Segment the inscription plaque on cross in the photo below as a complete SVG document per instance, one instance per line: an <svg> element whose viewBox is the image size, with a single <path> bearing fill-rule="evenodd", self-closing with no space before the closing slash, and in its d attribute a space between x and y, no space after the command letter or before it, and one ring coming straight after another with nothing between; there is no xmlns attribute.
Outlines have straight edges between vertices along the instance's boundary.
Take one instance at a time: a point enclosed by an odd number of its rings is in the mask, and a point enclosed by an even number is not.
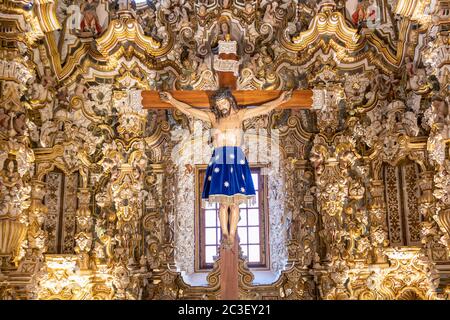
<svg viewBox="0 0 450 320"><path fill-rule="evenodd" d="M219 41L219 47L218 54L214 58L214 69L218 77L219 87L225 89L230 89L238 105L242 107L255 107L269 102L279 97L282 91L276 90L236 90L239 73L238 74L240 60L237 54L237 42L229 39ZM230 248L221 247L218 260L220 275L220 298L223 300L234 300L239 298L239 288L238 284L239 280L238 266L239 260L239 245L237 239ZM196 108L210 108L211 98L215 91L190 90L189 91L179 90L168 91L174 99ZM313 101L313 90L293 90L290 99L278 106L278 108L297 109L304 109L311 108ZM141 91L141 103L143 108L148 109L159 109L174 108L171 104L161 99L159 91Z"/></svg>

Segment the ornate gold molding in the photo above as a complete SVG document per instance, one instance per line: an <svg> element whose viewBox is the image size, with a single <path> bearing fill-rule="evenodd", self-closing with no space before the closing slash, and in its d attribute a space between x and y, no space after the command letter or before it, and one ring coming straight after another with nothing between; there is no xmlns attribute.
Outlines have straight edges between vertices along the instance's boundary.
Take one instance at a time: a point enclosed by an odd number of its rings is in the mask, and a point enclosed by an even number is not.
<svg viewBox="0 0 450 320"><path fill-rule="evenodd" d="M98 50L103 56L107 57L124 45L132 43L138 48L147 54L156 57L162 56L171 49L173 41L172 37L169 37L167 44L164 48L161 43L151 37L145 35L137 20L133 18L126 12L119 19L111 21L107 30L100 38L96 40Z"/></svg>
<svg viewBox="0 0 450 320"><path fill-rule="evenodd" d="M378 67L382 67L383 71L389 71L390 67L382 66L386 64L392 68L397 69L400 65L402 60L406 38L409 29L410 23L407 19L402 23L400 33L404 37L399 39L397 48L395 52L381 39L372 31L359 34L356 29L349 27L342 13L337 11L333 11L333 6L326 7L314 17L309 29L301 33L290 41L284 33L280 38L280 42L286 49L297 52L302 52L306 51L306 55L302 55L303 63L312 58L312 54L319 47L327 54L331 48L337 53L337 56L340 61L350 61L354 62L366 59L371 63L375 62ZM364 50L367 43L374 47L381 54L381 58L371 50L354 55L348 54ZM324 36L331 37L328 41L324 42Z"/></svg>
<svg viewBox="0 0 450 320"><path fill-rule="evenodd" d="M314 18L308 30L300 33L300 34L292 39L293 44L287 43L285 45L288 49L296 51L301 51L308 47L312 43L316 42L321 37L325 35L332 36L337 36L338 39L343 42L344 46L350 50L358 50L364 45L358 42L360 36L357 34L357 30L347 26L345 19L341 13L326 10L328 11L318 13Z"/></svg>
<svg viewBox="0 0 450 320"><path fill-rule="evenodd" d="M60 29L61 27L56 15L56 8L57 4L55 0L38 0L34 2L34 11L41 26L44 33L51 32Z"/></svg>

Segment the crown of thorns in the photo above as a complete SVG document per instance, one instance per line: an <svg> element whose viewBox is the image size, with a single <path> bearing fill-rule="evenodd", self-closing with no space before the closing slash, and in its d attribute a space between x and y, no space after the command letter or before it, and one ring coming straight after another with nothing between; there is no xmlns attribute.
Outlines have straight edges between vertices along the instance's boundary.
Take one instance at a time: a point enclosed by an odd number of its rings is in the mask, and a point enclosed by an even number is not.
<svg viewBox="0 0 450 320"><path fill-rule="evenodd" d="M220 89L215 92L212 97L213 101L215 101L223 99L230 99L234 101L232 102L236 102L234 96L233 96L231 91L227 88L225 89Z"/></svg>

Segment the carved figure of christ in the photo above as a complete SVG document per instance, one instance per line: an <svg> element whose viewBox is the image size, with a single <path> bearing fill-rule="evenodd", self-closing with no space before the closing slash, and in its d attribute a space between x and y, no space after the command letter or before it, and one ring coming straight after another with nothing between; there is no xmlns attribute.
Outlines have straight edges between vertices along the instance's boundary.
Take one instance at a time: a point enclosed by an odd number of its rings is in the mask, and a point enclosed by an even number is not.
<svg viewBox="0 0 450 320"><path fill-rule="evenodd" d="M235 241L240 210L239 204L252 198L255 194L252 178L247 160L240 147L242 138L243 121L257 116L266 114L278 107L294 109L303 108L310 108L313 104L313 92L309 90L299 90L284 92L273 90L234 90L237 86L239 60L236 41L230 41L230 28L222 23L225 36L219 43L219 54L214 59L214 69L218 77L220 90L216 92L196 90L163 92L151 91L141 91L142 107L150 109L174 107L186 114L210 123L212 130L213 142L215 148L206 172L202 199L219 203L219 217L222 233L222 243L219 262L220 274L221 299L237 300L239 296L238 281L238 245ZM260 106L253 108L244 108L247 106ZM207 107L211 109L201 109Z"/></svg>
<svg viewBox="0 0 450 320"><path fill-rule="evenodd" d="M176 99L168 92L160 92L161 100L168 103L185 114L209 123L212 129L214 152L207 169L202 197L205 200L219 203L219 217L222 233L222 245L226 248L233 247L239 219L239 204L253 198L255 193L248 163L241 149L243 122L248 119L266 114L288 101L291 97L293 91L285 91L277 98L254 108L240 108L229 89L220 89L213 96L210 110L199 109Z"/></svg>

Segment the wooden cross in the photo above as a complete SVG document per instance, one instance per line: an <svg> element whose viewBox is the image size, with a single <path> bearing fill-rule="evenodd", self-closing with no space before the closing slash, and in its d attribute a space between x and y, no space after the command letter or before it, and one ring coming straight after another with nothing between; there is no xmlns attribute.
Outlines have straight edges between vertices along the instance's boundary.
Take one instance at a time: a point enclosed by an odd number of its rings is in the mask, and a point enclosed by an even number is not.
<svg viewBox="0 0 450 320"><path fill-rule="evenodd" d="M283 91L275 90L232 90L232 94L236 99L238 105L250 107L253 106L257 106L277 98L281 93ZM184 91L180 90L169 91L174 98L195 107L202 108L209 108L210 102L210 98L214 91L188 90ZM292 94L292 98L277 108L290 109L309 109L312 105L312 90L294 90ZM170 104L162 101L159 95L159 91L142 91L142 104L145 109L162 109L173 108Z"/></svg>
<svg viewBox="0 0 450 320"><path fill-rule="evenodd" d="M275 90L236 90L237 86L239 63L239 58L237 54L237 42L230 40L231 34L224 35L224 39L218 42L218 49L219 53L214 59L214 68L218 74L219 88L230 88L239 106L257 106L277 98L282 92ZM178 100L193 106L201 108L208 108L210 105L210 98L214 91L209 91L193 90L191 91L170 91L173 97ZM313 94L311 90L295 90L290 100L278 107L281 108L310 108L313 102L312 98ZM161 101L158 91L144 91L142 94L142 104L144 108L171 108L172 106L165 102Z"/></svg>
<svg viewBox="0 0 450 320"><path fill-rule="evenodd" d="M220 298L223 300L237 300L239 297L239 289L238 285L239 277L238 271L239 255L239 250L238 239L235 239L234 246L230 249L225 249L221 247L219 256L220 282ZM226 68L215 68L219 78L219 86L222 88L230 88L239 106L257 106L275 99L279 97L282 91L274 90L236 90L237 76L235 71L226 71ZM209 108L210 104L210 98L214 91L203 91L199 90L183 91L175 91L170 91L174 98L195 107L202 108ZM306 109L311 107L313 102L311 90L294 90L290 100L279 106L281 108L297 109L302 108ZM146 109L164 109L173 107L160 99L159 91L142 91L142 106ZM236 54L225 49L226 53L221 53L219 42L219 59L231 61L230 60L238 61ZM228 41L224 41L226 47Z"/></svg>

